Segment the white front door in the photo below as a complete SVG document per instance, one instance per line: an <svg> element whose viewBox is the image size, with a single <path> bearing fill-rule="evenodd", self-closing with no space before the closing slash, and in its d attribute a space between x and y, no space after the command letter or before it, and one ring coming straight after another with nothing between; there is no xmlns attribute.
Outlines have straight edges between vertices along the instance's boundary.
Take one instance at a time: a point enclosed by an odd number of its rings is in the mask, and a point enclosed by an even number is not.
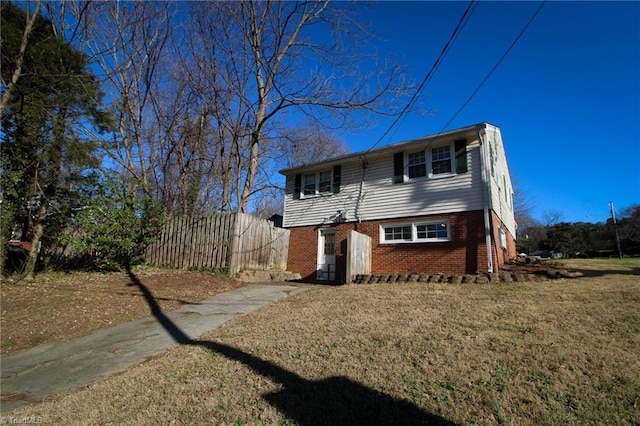
<svg viewBox="0 0 640 426"><path fill-rule="evenodd" d="M336 265L335 246L336 242L335 233L335 229L322 229L319 234L318 255L317 276L315 277L319 280L335 281L335 269Z"/></svg>

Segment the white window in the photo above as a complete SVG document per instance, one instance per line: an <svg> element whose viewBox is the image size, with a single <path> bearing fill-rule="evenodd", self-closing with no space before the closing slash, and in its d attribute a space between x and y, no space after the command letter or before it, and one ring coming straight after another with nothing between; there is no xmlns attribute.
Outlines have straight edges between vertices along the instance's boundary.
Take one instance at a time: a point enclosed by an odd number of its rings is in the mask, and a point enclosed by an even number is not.
<svg viewBox="0 0 640 426"><path fill-rule="evenodd" d="M412 227L409 225L400 225L396 226L384 226L384 241L386 242L413 241Z"/></svg>
<svg viewBox="0 0 640 426"><path fill-rule="evenodd" d="M451 175L454 169L454 159L452 153L453 152L452 145L446 145L406 154L405 161L405 174L404 181L418 178Z"/></svg>
<svg viewBox="0 0 640 426"><path fill-rule="evenodd" d="M409 179L423 177L427 175L427 167L425 151L421 151L414 153L409 153L407 156L408 171L408 175Z"/></svg>
<svg viewBox="0 0 640 426"><path fill-rule="evenodd" d="M304 196L311 196L315 195L328 194L332 192L333 184L332 179L333 175L331 170L327 170L316 173L306 174L303 178L303 192Z"/></svg>
<svg viewBox="0 0 640 426"><path fill-rule="evenodd" d="M502 247L506 249L507 247L506 231L502 228L499 229L499 234L500 244Z"/></svg>
<svg viewBox="0 0 640 426"><path fill-rule="evenodd" d="M384 244L399 243L434 242L439 242L450 241L450 226L448 220L440 221L418 222L411 223L387 224L381 225L380 242Z"/></svg>
<svg viewBox="0 0 640 426"><path fill-rule="evenodd" d="M308 174L304 176L304 195L315 195L316 193L316 174Z"/></svg>
<svg viewBox="0 0 640 426"><path fill-rule="evenodd" d="M435 223L425 224L416 225L417 237L419 240L423 239L443 241L448 241L448 224L444 222L439 222Z"/></svg>
<svg viewBox="0 0 640 426"><path fill-rule="evenodd" d="M431 175L448 174L452 173L452 163L451 146L447 145L431 149Z"/></svg>
<svg viewBox="0 0 640 426"><path fill-rule="evenodd" d="M318 191L320 194L331 193L332 189L332 173L329 169L329 171L325 171L318 173Z"/></svg>

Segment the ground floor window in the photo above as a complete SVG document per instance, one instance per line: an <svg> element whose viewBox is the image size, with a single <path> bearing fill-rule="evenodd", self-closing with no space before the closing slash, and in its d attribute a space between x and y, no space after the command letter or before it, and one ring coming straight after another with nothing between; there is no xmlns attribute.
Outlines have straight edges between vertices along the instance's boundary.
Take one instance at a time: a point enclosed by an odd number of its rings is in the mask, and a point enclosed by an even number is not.
<svg viewBox="0 0 640 426"><path fill-rule="evenodd" d="M435 242L450 241L450 228L448 220L441 220L439 221L434 221L392 224L384 224L380 226L380 243L401 243L424 242Z"/></svg>
<svg viewBox="0 0 640 426"><path fill-rule="evenodd" d="M499 230L499 236L500 244L503 248L507 248L507 241L505 229L501 228Z"/></svg>

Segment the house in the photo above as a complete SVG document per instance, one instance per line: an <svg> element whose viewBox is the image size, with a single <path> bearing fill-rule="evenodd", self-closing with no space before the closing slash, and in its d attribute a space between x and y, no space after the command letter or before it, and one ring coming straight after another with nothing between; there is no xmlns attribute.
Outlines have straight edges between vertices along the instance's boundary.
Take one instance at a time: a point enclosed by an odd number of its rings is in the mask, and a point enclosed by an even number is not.
<svg viewBox="0 0 640 426"><path fill-rule="evenodd" d="M347 258L362 249L347 243L348 235L364 234L369 237L368 274L419 273L470 274L480 272L495 272L510 259L516 256L513 190L500 130L494 125L482 123L443 133L280 171L286 178L283 226L290 231L288 269L302 275L305 279L344 283L351 282L354 276L347 276Z"/></svg>

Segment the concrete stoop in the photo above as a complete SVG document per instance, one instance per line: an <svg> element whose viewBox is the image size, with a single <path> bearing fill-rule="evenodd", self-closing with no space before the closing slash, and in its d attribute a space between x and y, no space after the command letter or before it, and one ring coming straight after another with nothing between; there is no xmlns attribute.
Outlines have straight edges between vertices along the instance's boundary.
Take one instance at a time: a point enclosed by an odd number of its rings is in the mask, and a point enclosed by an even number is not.
<svg viewBox="0 0 640 426"><path fill-rule="evenodd" d="M575 278L583 275L578 272L571 272L564 270L555 270L553 271L538 271L534 273L529 273L502 271L497 273L487 273L458 275L436 274L421 274L417 273L405 274L361 274L356 276L352 283L359 284L392 283L436 283L459 284L487 284L517 282L529 282L546 281L563 278Z"/></svg>
<svg viewBox="0 0 640 426"><path fill-rule="evenodd" d="M257 270L245 270L240 272L238 277L240 281L250 283L254 283L272 281L291 281L300 280L301 278L300 274L294 273L287 271L279 271Z"/></svg>

